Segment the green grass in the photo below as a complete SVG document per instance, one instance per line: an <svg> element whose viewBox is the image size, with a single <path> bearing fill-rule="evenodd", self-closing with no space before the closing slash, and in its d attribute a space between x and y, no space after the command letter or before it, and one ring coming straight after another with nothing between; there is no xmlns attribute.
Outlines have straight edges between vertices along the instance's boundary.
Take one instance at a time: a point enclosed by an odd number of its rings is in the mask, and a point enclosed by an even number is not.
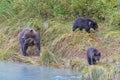
<svg viewBox="0 0 120 80"><path fill-rule="evenodd" d="M119 70L117 67L120 63L119 53L120 42L120 38L119 33L120 35L119 26L119 3L113 0L109 2L105 1L107 0L102 0L102 2L98 1L95 0L95 2L89 1L89 5L85 0L77 0L73 2L73 0L63 0L65 1L57 0L59 1L51 0L41 0L39 3L39 0L6 0L1 0L0 3L0 56L0 60L2 61L19 62L38 65L42 65L53 66L59 68L71 68L76 71L80 72L82 75L82 80L111 80L115 79L118 80L120 77ZM20 45L18 39L19 32L23 29L29 26L39 30L41 38L41 55L40 57L30 56L26 57L22 56L21 51ZM86 33L88 32L76 30L75 32L72 32L72 27L74 20L77 16L89 17L94 19L97 20L99 27L99 32L94 32L92 29L90 34ZM101 54L102 52L102 57L99 64L94 66L89 66L86 59L86 50L90 47L95 47L100 50ZM30 48L30 52L34 52L34 48ZM90 16L89 12L93 11L94 14L91 15ZM47 27L43 24L48 22L48 26ZM106 19L102 21L101 18L104 17L104 15ZM82 1L80 5L79 1ZM97 4L93 6L92 5L92 4ZM114 7L117 5L117 8ZM82 13L82 11L84 12L86 13ZM96 12L94 13L94 11L98 11ZM85 6L86 4L86 7L82 7ZM68 12L65 11L67 10Z"/></svg>

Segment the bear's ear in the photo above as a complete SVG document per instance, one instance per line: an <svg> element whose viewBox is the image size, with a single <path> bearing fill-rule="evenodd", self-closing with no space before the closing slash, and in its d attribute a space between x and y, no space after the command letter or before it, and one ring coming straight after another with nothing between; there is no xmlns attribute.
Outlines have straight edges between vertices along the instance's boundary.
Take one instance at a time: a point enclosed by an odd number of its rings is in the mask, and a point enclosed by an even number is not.
<svg viewBox="0 0 120 80"><path fill-rule="evenodd" d="M33 32L33 29L31 29L30 32Z"/></svg>

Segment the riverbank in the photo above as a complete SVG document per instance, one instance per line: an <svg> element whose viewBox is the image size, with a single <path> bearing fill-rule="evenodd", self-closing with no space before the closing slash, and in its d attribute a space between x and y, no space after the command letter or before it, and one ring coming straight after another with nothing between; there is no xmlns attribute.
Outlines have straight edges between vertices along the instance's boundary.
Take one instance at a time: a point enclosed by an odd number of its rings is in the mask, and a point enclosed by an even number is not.
<svg viewBox="0 0 120 80"><path fill-rule="evenodd" d="M101 79L106 80L110 80L119 79L119 70L118 66L120 63L120 51L119 53L120 45L120 41L119 18L120 12L119 7L120 3L119 0L113 1L102 0L100 1L94 1L78 0L72 1L74 0L63 0L65 1L57 0L46 0L42 1L36 0L30 0L26 1L20 0L1 0L0 7L0 60L3 61L22 63L31 64L42 66L44 65L47 66L52 66L58 68L70 68L83 74L83 78L91 80L91 79L96 80L96 79L101 80ZM20 45L18 40L18 36L22 29L23 29L29 26L36 29L39 29L41 40L41 52L40 57L32 56L25 57L21 54L21 50ZM99 32L94 32L94 30L91 30L91 33L86 33L88 32L76 30L74 33L72 30L72 28L74 20L79 17L82 17L91 18L97 22L99 27ZM94 66L92 66L88 65L86 58L86 50L90 47L94 47L98 49L101 53L102 56L99 64ZM33 54L35 50L34 46L33 48L29 48L28 52Z"/></svg>

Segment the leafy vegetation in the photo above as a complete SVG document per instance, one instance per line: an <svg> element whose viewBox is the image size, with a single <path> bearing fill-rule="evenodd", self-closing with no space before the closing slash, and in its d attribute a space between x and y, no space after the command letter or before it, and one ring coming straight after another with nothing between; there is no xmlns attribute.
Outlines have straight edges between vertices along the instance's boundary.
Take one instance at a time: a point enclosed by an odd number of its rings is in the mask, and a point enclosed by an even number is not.
<svg viewBox="0 0 120 80"><path fill-rule="evenodd" d="M119 19L120 11L120 1L118 0L0 0L0 60L4 60L14 62L21 62L42 65L52 66L60 68L63 67L67 68L71 68L75 70L80 72L82 75L82 79L93 80L103 80L101 79L108 80L119 79L120 73L119 75L120 56L119 57L120 51L119 53L120 45L120 35L119 37L120 31L120 17ZM22 57L18 38L19 32L24 28L29 26L38 29L39 29L40 34L41 38L41 45L42 49L40 59L38 56L37 58L32 56L26 57ZM77 17L84 17L91 18L97 21L97 22L99 26L99 32L95 32L91 29L92 33L89 34L84 31L80 31L78 30L74 32L72 32L72 25L74 21ZM99 64L94 66L89 66L86 60L86 50L90 47L94 47L98 48L101 52L102 56L101 60ZM33 48L29 50L33 51Z"/></svg>

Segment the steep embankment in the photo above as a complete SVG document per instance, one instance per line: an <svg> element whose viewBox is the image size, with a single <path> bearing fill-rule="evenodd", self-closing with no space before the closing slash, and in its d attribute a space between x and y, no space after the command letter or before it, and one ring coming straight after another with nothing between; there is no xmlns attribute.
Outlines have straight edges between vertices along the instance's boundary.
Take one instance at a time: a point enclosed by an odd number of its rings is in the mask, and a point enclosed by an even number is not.
<svg viewBox="0 0 120 80"><path fill-rule="evenodd" d="M120 64L120 51L119 53L120 45L120 38L119 33L120 35L119 26L119 14L120 10L119 9L119 0L114 1L114 0L109 1L105 0L97 1L99 0L88 0L90 1L82 0L63 0L65 1L59 0L30 0L26 1L22 0L1 0L0 7L0 60L6 61L17 62L27 63L39 65L45 65L52 66L60 68L62 67L67 68L71 68L77 71L80 71L83 76L83 79L96 80L96 79L101 80L106 80L119 79L119 70L116 66ZM41 55L40 57L30 56L26 57L22 56L18 39L18 35L21 30L29 26L33 28L38 28L40 33L41 39ZM73 33L71 28L74 21L75 20L77 16L88 17L92 18L96 20L99 26L99 32L95 32L93 31L89 34L84 31L80 32L82 31L77 30ZM98 49L99 49L102 54L102 57L99 64L94 66L89 66L86 59L86 50L90 47L94 47ZM34 53L34 47L29 49L29 53L30 52ZM46 24L44 23L48 23L48 25Z"/></svg>

